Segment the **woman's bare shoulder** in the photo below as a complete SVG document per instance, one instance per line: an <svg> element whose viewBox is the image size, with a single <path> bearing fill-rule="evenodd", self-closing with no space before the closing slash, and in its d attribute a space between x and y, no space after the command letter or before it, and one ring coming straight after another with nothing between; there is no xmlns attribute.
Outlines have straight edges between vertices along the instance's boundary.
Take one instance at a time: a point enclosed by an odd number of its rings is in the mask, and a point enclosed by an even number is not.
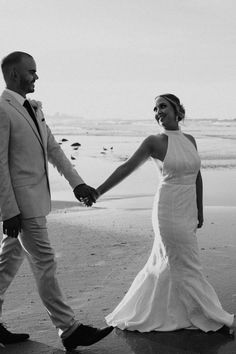
<svg viewBox="0 0 236 354"><path fill-rule="evenodd" d="M150 145L149 146L149 151L151 152L151 156L154 158L160 159L162 160L167 148L167 141L168 137L166 135L162 134L157 134L155 135L151 135L146 138L146 144Z"/></svg>
<svg viewBox="0 0 236 354"><path fill-rule="evenodd" d="M192 135L184 133L184 136L190 140L194 145L196 147L197 147L195 139Z"/></svg>
<svg viewBox="0 0 236 354"><path fill-rule="evenodd" d="M161 143L167 139L167 136L164 134L160 133L155 135L154 134L147 137L146 140L150 142L152 142L156 144L157 143Z"/></svg>

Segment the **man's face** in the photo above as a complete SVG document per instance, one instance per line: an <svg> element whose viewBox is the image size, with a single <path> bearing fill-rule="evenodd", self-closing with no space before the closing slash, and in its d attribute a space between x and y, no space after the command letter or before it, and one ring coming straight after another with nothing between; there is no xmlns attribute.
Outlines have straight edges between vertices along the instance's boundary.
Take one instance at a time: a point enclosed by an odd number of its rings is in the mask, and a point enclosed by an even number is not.
<svg viewBox="0 0 236 354"><path fill-rule="evenodd" d="M18 92L24 96L28 93L34 92L34 84L38 77L36 73L36 64L33 58L26 56L22 58L20 63L16 65L14 69L15 71L17 86Z"/></svg>

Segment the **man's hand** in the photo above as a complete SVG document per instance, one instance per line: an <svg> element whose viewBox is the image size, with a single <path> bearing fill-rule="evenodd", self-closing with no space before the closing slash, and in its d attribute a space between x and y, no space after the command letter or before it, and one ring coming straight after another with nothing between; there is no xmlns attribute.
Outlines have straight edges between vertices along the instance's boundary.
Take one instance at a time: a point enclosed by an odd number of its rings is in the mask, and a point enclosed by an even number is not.
<svg viewBox="0 0 236 354"><path fill-rule="evenodd" d="M93 203L95 203L98 196L97 190L85 184L81 184L77 186L76 186L74 190L74 194L77 199L81 202L83 202L88 206L92 206Z"/></svg>
<svg viewBox="0 0 236 354"><path fill-rule="evenodd" d="M11 237L16 238L21 231L21 216L20 214L4 221L3 222L3 234L5 234Z"/></svg>

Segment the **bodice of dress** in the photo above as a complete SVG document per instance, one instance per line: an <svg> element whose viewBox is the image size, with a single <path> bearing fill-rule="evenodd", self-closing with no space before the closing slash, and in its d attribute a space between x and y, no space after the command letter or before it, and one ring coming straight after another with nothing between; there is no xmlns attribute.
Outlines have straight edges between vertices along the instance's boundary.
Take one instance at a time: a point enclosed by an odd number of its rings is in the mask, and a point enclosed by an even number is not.
<svg viewBox="0 0 236 354"><path fill-rule="evenodd" d="M166 155L163 162L162 171L162 183L178 184L185 185L194 184L196 181L197 174L200 168L200 158L196 149L192 142L183 134L181 130L164 130L163 133L168 136L168 145Z"/></svg>

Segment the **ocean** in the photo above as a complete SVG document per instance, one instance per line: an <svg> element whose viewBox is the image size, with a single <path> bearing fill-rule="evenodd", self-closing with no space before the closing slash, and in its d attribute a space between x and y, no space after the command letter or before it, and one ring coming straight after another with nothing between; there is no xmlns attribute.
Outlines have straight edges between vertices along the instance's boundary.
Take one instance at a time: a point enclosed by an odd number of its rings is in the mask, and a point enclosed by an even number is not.
<svg viewBox="0 0 236 354"><path fill-rule="evenodd" d="M157 134L162 130L154 120L108 120L92 121L77 117L67 117L58 114L52 117L47 117L47 122L66 155L71 161L78 172L84 179L87 184L97 187L112 173L115 168L128 159L146 137L151 134ZM236 120L198 119L187 119L181 126L182 131L193 135L196 140L202 164L202 171L204 186L204 204L210 205L236 206ZM103 196L103 200L116 200L116 206L120 204L122 208L127 207L152 208L152 197L156 192L160 178L160 172L150 159L124 181ZM50 175L52 194L52 199L69 201L74 200L73 194L67 181L60 176L54 168L50 167ZM78 146L71 146L75 143L81 144ZM100 207L105 206L100 202Z"/></svg>
<svg viewBox="0 0 236 354"><path fill-rule="evenodd" d="M49 126L60 141L63 137L71 141L77 140L81 145L77 153L107 160L124 161L132 154L142 141L146 137L151 134L159 134L160 128L154 120L108 120L92 121L77 117L65 117L62 115L56 115L47 119ZM198 150L202 160L202 168L232 168L236 167L236 119L227 120L213 119L187 119L181 125L181 129L185 132L191 134L195 137L198 146Z"/></svg>

